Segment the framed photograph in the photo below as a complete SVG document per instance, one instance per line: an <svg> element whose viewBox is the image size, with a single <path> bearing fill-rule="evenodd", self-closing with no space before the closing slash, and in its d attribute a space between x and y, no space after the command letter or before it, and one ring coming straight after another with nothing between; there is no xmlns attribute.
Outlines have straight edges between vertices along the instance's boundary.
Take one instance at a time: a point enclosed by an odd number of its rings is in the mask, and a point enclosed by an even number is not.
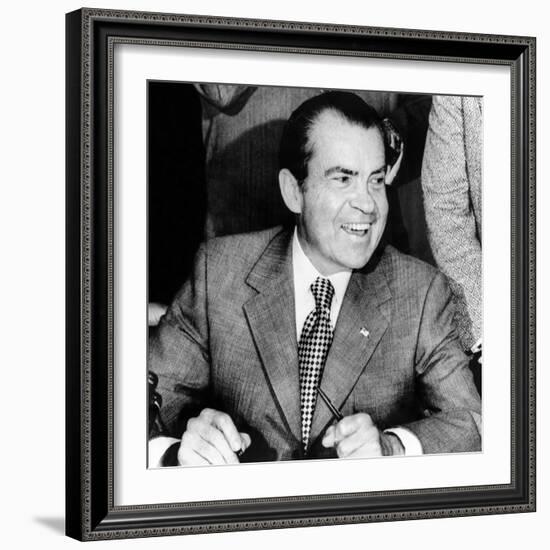
<svg viewBox="0 0 550 550"><path fill-rule="evenodd" d="M87 9L67 14L67 536L91 540L535 511L535 38Z"/></svg>

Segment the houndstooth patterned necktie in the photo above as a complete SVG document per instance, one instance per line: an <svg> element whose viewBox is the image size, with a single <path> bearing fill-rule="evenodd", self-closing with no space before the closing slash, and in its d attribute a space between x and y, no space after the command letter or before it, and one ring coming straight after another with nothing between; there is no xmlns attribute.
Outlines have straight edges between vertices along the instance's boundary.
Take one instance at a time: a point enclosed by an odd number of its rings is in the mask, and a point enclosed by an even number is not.
<svg viewBox="0 0 550 550"><path fill-rule="evenodd" d="M298 348L300 379L301 412L302 420L302 441L305 452L307 449L312 419L317 393L317 389L328 351L332 342L333 332L330 323L330 312L332 299L334 295L334 289L332 283L327 279L318 277L310 287L315 300L316 307L307 317L302 330Z"/></svg>

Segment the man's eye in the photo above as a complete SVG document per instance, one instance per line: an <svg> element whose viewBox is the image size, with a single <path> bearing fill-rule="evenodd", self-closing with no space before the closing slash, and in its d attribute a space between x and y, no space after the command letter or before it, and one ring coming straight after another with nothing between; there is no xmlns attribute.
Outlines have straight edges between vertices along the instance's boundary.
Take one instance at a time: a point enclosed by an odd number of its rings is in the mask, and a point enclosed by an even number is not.
<svg viewBox="0 0 550 550"><path fill-rule="evenodd" d="M376 188L382 187L385 183L385 177L383 176L379 176L375 178L371 178L370 182L371 186L375 187Z"/></svg>
<svg viewBox="0 0 550 550"><path fill-rule="evenodd" d="M333 179L338 182L343 183L349 183L350 179L351 179L350 176L346 175L342 175L338 176L335 176Z"/></svg>

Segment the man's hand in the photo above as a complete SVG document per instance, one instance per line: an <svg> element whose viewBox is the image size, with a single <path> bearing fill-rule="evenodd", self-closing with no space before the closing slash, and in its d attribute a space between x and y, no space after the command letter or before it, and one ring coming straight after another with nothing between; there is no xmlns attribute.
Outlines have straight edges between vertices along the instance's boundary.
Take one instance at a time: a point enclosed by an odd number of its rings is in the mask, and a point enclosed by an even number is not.
<svg viewBox="0 0 550 550"><path fill-rule="evenodd" d="M404 146L401 142L399 155L393 166L388 166L385 181L386 185L391 185L398 173L403 159L404 153Z"/></svg>
<svg viewBox="0 0 550 550"><path fill-rule="evenodd" d="M239 433L230 416L225 413L211 409L203 409L198 417L189 419L186 430L183 434L177 455L179 465L233 464L240 463L237 454L249 447L251 439L247 433Z"/></svg>
<svg viewBox="0 0 550 550"><path fill-rule="evenodd" d="M392 434L380 432L367 413L358 413L344 418L336 424L329 427L324 435L322 443L325 448L334 447L339 458L361 458L404 454L404 449L398 437Z"/></svg>

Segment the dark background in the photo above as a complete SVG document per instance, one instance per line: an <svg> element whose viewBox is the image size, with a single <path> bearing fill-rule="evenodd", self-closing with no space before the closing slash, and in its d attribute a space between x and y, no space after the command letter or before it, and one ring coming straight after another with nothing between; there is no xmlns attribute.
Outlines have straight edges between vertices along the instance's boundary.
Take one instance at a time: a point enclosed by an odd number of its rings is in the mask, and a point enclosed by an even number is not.
<svg viewBox="0 0 550 550"><path fill-rule="evenodd" d="M188 275L195 252L203 238L206 213L206 183L204 166L205 158L201 132L201 106L198 94L191 85L175 83L154 83L149 83L148 98L148 223L149 301L168 304L176 291Z"/></svg>

